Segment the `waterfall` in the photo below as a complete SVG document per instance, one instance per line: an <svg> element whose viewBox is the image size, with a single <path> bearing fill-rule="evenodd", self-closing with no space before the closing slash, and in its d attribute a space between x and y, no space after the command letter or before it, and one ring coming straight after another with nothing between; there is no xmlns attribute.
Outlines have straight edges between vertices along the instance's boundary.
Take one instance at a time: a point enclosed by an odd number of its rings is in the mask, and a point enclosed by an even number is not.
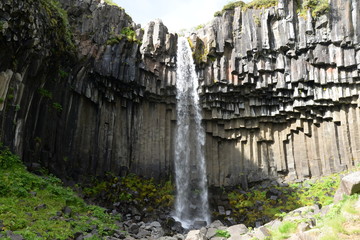
<svg viewBox="0 0 360 240"><path fill-rule="evenodd" d="M194 225L197 221L206 221L209 225L210 219L208 200L208 196L206 170L204 151L205 133L201 123L202 118L198 92L198 79L196 74L191 51L189 44L186 38L180 37L178 41L177 58L176 82L177 96L177 125L175 141L175 171L177 195L176 196L174 218L182 223L183 228L189 228Z"/></svg>

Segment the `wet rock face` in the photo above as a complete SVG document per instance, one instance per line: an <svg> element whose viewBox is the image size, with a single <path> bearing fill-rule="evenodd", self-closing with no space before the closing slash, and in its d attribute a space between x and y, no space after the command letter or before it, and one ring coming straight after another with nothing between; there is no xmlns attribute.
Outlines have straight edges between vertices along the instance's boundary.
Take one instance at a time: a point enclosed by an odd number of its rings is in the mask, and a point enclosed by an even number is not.
<svg viewBox="0 0 360 240"><path fill-rule="evenodd" d="M176 54L177 34L171 34L160 20L152 21L141 30L121 8L107 5L98 0L59 0L68 13L76 54L69 53L69 39L55 30L56 22L62 22L55 9L45 8L40 1L29 0L13 2L4 0L0 5L0 59L8 59L0 62L0 106L1 140L18 152L32 166L40 163L60 175L77 179L87 175L101 175L109 171L120 175L130 172L159 179L171 175L173 166L175 115ZM359 29L360 5L357 1L331 0L330 14L314 19L309 11L306 18L296 15L296 1L279 1L279 6L267 9L243 11L239 8L225 12L190 37L194 48L194 55L201 87L200 91L207 137L205 147L209 183L216 186L242 184L245 189L248 183L281 176L291 179L322 175L358 164L360 159L359 117L359 93L358 86L360 63ZM132 29L139 41L130 40L121 35L124 28Z"/></svg>

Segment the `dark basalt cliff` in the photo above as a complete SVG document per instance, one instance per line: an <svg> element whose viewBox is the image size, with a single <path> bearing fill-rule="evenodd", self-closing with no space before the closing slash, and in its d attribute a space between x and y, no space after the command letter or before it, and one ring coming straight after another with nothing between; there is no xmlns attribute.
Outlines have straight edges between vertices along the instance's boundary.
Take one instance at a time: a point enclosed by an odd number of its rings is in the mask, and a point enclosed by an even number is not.
<svg viewBox="0 0 360 240"><path fill-rule="evenodd" d="M159 179L172 175L173 165L175 114L176 53L177 35L171 34L160 20L153 21L142 31L122 9L94 0L60 0L62 7L67 11L75 46L73 49L65 22L56 6L44 4L53 1L5 0L0 5L0 92L1 140L22 155L29 165L38 162L60 175L77 179L82 176L104 174L108 172L121 175L130 172ZM305 18L297 15L297 1L280 1L278 6L267 9L229 10L190 36L201 87L200 91L206 132L206 154L209 184L217 186L241 184L279 177L298 179L331 173L360 164L360 113L359 109L360 31L360 4L355 0L331 0L328 14L313 19L310 10ZM118 36L125 27L133 29L141 42Z"/></svg>

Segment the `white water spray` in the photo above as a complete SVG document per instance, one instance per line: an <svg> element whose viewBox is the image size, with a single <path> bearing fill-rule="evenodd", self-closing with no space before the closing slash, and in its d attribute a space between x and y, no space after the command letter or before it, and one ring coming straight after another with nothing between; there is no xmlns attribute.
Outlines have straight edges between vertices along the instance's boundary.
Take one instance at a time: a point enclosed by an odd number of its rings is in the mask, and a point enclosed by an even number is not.
<svg viewBox="0 0 360 240"><path fill-rule="evenodd" d="M175 168L177 195L176 197L174 218L182 223L183 228L190 228L196 221L206 221L209 225L210 221L205 160L204 153L205 132L201 124L201 108L199 104L198 85L198 79L196 74L191 51L189 44L186 38L180 37L178 41L177 58L176 84L177 92L177 126L175 142Z"/></svg>

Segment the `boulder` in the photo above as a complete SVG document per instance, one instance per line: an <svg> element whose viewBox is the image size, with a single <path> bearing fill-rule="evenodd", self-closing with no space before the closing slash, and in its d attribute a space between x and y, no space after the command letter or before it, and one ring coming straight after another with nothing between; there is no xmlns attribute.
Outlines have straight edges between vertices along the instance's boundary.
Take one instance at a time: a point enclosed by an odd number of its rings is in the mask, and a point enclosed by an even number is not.
<svg viewBox="0 0 360 240"><path fill-rule="evenodd" d="M239 224L237 225L232 226L228 228L227 229L228 233L229 231L230 236L229 240L235 240L239 239L240 235L246 234L248 232L248 228L243 224Z"/></svg>
<svg viewBox="0 0 360 240"><path fill-rule="evenodd" d="M201 230L191 230L187 235L185 239L186 240L206 240L205 236L199 231Z"/></svg>
<svg viewBox="0 0 360 240"><path fill-rule="evenodd" d="M340 186L335 194L334 199L334 203L338 202L343 199L343 195L351 195L356 193L360 193L360 171L358 171L350 174L342 178L340 185Z"/></svg>

